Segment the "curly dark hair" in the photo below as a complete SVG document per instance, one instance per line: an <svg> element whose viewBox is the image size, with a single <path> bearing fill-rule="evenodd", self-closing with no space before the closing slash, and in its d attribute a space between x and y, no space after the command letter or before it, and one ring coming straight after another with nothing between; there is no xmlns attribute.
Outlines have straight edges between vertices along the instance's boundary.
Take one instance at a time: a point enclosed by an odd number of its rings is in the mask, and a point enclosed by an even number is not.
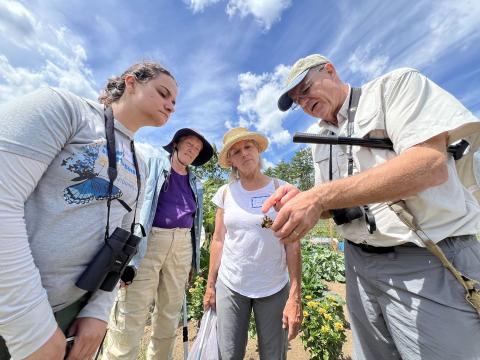
<svg viewBox="0 0 480 360"><path fill-rule="evenodd" d="M125 77L128 75L133 75L138 82L145 83L155 78L160 74L164 74L170 76L174 81L175 79L170 72L157 63L153 62L141 62L143 63L138 63L131 66L120 76L110 78L101 93L98 99L101 103L108 106L120 99L124 92L125 88Z"/></svg>

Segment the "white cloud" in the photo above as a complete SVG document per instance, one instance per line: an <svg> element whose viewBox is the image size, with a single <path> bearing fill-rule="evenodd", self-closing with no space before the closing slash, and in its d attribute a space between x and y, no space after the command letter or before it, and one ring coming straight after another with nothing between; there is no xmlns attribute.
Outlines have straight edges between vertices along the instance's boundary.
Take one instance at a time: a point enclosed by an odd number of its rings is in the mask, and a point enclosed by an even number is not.
<svg viewBox="0 0 480 360"><path fill-rule="evenodd" d="M226 7L226 12L229 17L234 17L238 12L241 17L245 17L251 14L259 24L263 27L265 31L268 31L274 23L280 20L282 12L291 5L291 0L229 0ZM207 7L219 2L221 0L184 0L192 11L195 13L202 12Z"/></svg>
<svg viewBox="0 0 480 360"><path fill-rule="evenodd" d="M426 65L438 60L439 57L452 50L452 47L458 48L465 50L472 41L480 39L479 25L480 13L480 2L472 0L462 0L452 1L446 0L441 2L438 6L433 8L425 20L427 35L419 39L413 48L409 50L411 55L407 57L406 62L418 67Z"/></svg>
<svg viewBox="0 0 480 360"><path fill-rule="evenodd" d="M357 72L367 76L369 78L373 78L383 74L389 62L389 57L385 55L380 55L371 57L372 49L371 45L365 47L357 48L353 54L349 57L348 62L349 67L352 72Z"/></svg>
<svg viewBox="0 0 480 360"><path fill-rule="evenodd" d="M230 0L227 6L226 11L229 16L233 16L238 12L242 18L248 15L253 15L256 20L263 26L265 30L269 30L273 23L280 20L282 12L291 5L291 0Z"/></svg>
<svg viewBox="0 0 480 360"><path fill-rule="evenodd" d="M162 157L168 155L168 154L164 149L160 147L156 147L149 143L144 142L140 141L135 141L135 149L138 150L141 155L146 159L146 158L157 157Z"/></svg>
<svg viewBox="0 0 480 360"><path fill-rule="evenodd" d="M268 160L264 157L262 158L263 164L263 170L265 170L269 168L275 167L275 164L272 162Z"/></svg>
<svg viewBox="0 0 480 360"><path fill-rule="evenodd" d="M238 76L238 79L241 92L237 109L240 119L236 126L253 127L258 131L268 135L272 143L284 145L290 141L291 137L290 133L281 125L287 113L280 112L277 107L277 100L281 92L288 70L286 66L278 64L273 73L266 73L259 75L251 73L243 73Z"/></svg>
<svg viewBox="0 0 480 360"><path fill-rule="evenodd" d="M216 3L220 1L221 0L185 0L185 3L187 3L189 7L193 12L194 13L201 12L207 7Z"/></svg>
<svg viewBox="0 0 480 360"><path fill-rule="evenodd" d="M347 5L342 10L342 26L332 42L332 47L325 52L333 59L348 59L343 65L352 73L359 73L363 81L400 66L407 66L422 69L438 63L441 58L454 53L461 57L461 52L468 52L471 47L476 45L480 39L479 23L480 13L480 2L472 0L441 0L436 2L418 2L412 6L406 6L402 2L394 3L387 9L383 6L377 7L373 1L367 1L359 5L358 11L352 13ZM366 21L364 13L369 13L370 21ZM393 21L377 21L382 18L389 18Z"/></svg>
<svg viewBox="0 0 480 360"><path fill-rule="evenodd" d="M0 0L0 30L3 38L10 41L20 47L27 47L31 42L31 37L35 35L35 33L41 29L41 24L35 19L34 15L19 2L8 0Z"/></svg>
<svg viewBox="0 0 480 360"><path fill-rule="evenodd" d="M87 55L80 39L76 37L65 27L44 26L34 15L19 2L8 0L0 0L0 29L3 33L8 34L7 39L16 47L22 49L22 54L27 54L33 59L38 59L37 65L29 67L16 66L16 60L0 54L0 103L32 91L41 86L56 86L71 90L79 95L91 98L96 98L98 94L95 87L91 72L86 65Z"/></svg>

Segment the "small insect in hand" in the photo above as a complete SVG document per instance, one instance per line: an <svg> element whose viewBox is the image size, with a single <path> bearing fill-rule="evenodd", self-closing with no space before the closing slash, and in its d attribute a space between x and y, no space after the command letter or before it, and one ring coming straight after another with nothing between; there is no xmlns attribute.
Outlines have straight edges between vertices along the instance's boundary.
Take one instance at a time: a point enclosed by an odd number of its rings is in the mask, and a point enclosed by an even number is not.
<svg viewBox="0 0 480 360"><path fill-rule="evenodd" d="M264 228L271 228L272 224L273 224L273 220L267 215L265 215L262 220L261 227Z"/></svg>

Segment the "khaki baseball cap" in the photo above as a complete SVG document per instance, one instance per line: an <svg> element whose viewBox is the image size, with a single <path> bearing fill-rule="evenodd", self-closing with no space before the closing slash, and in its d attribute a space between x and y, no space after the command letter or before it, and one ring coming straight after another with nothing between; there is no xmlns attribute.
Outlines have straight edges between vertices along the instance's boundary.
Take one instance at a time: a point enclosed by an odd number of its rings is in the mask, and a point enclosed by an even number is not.
<svg viewBox="0 0 480 360"><path fill-rule="evenodd" d="M318 54L312 54L298 60L291 68L286 81L286 85L282 92L282 94L279 98L277 104L279 110L284 111L288 110L292 106L293 102L291 98L288 94L288 92L297 86L305 77L310 69L316 66L327 63L331 62L329 59L322 55Z"/></svg>

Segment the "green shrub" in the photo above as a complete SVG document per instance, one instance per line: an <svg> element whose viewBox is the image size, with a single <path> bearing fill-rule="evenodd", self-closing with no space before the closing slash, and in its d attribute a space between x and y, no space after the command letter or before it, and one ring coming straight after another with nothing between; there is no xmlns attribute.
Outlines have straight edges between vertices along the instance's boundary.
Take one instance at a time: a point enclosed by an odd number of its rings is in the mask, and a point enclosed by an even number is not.
<svg viewBox="0 0 480 360"><path fill-rule="evenodd" d="M344 257L342 253L332 250L329 246L325 246L314 244L307 240L302 242L302 262L303 260L302 274L308 278L316 278L318 277L326 281L334 281L344 283L345 281L345 270ZM311 294L313 298L318 298L319 296Z"/></svg>
<svg viewBox="0 0 480 360"><path fill-rule="evenodd" d="M344 300L335 294L327 294L323 299L316 299L308 297L303 311L304 317L302 327L302 331L300 335L304 346L310 353L312 360L331 360L340 358L342 354L342 346L346 339L345 331L346 323L343 311Z"/></svg>

